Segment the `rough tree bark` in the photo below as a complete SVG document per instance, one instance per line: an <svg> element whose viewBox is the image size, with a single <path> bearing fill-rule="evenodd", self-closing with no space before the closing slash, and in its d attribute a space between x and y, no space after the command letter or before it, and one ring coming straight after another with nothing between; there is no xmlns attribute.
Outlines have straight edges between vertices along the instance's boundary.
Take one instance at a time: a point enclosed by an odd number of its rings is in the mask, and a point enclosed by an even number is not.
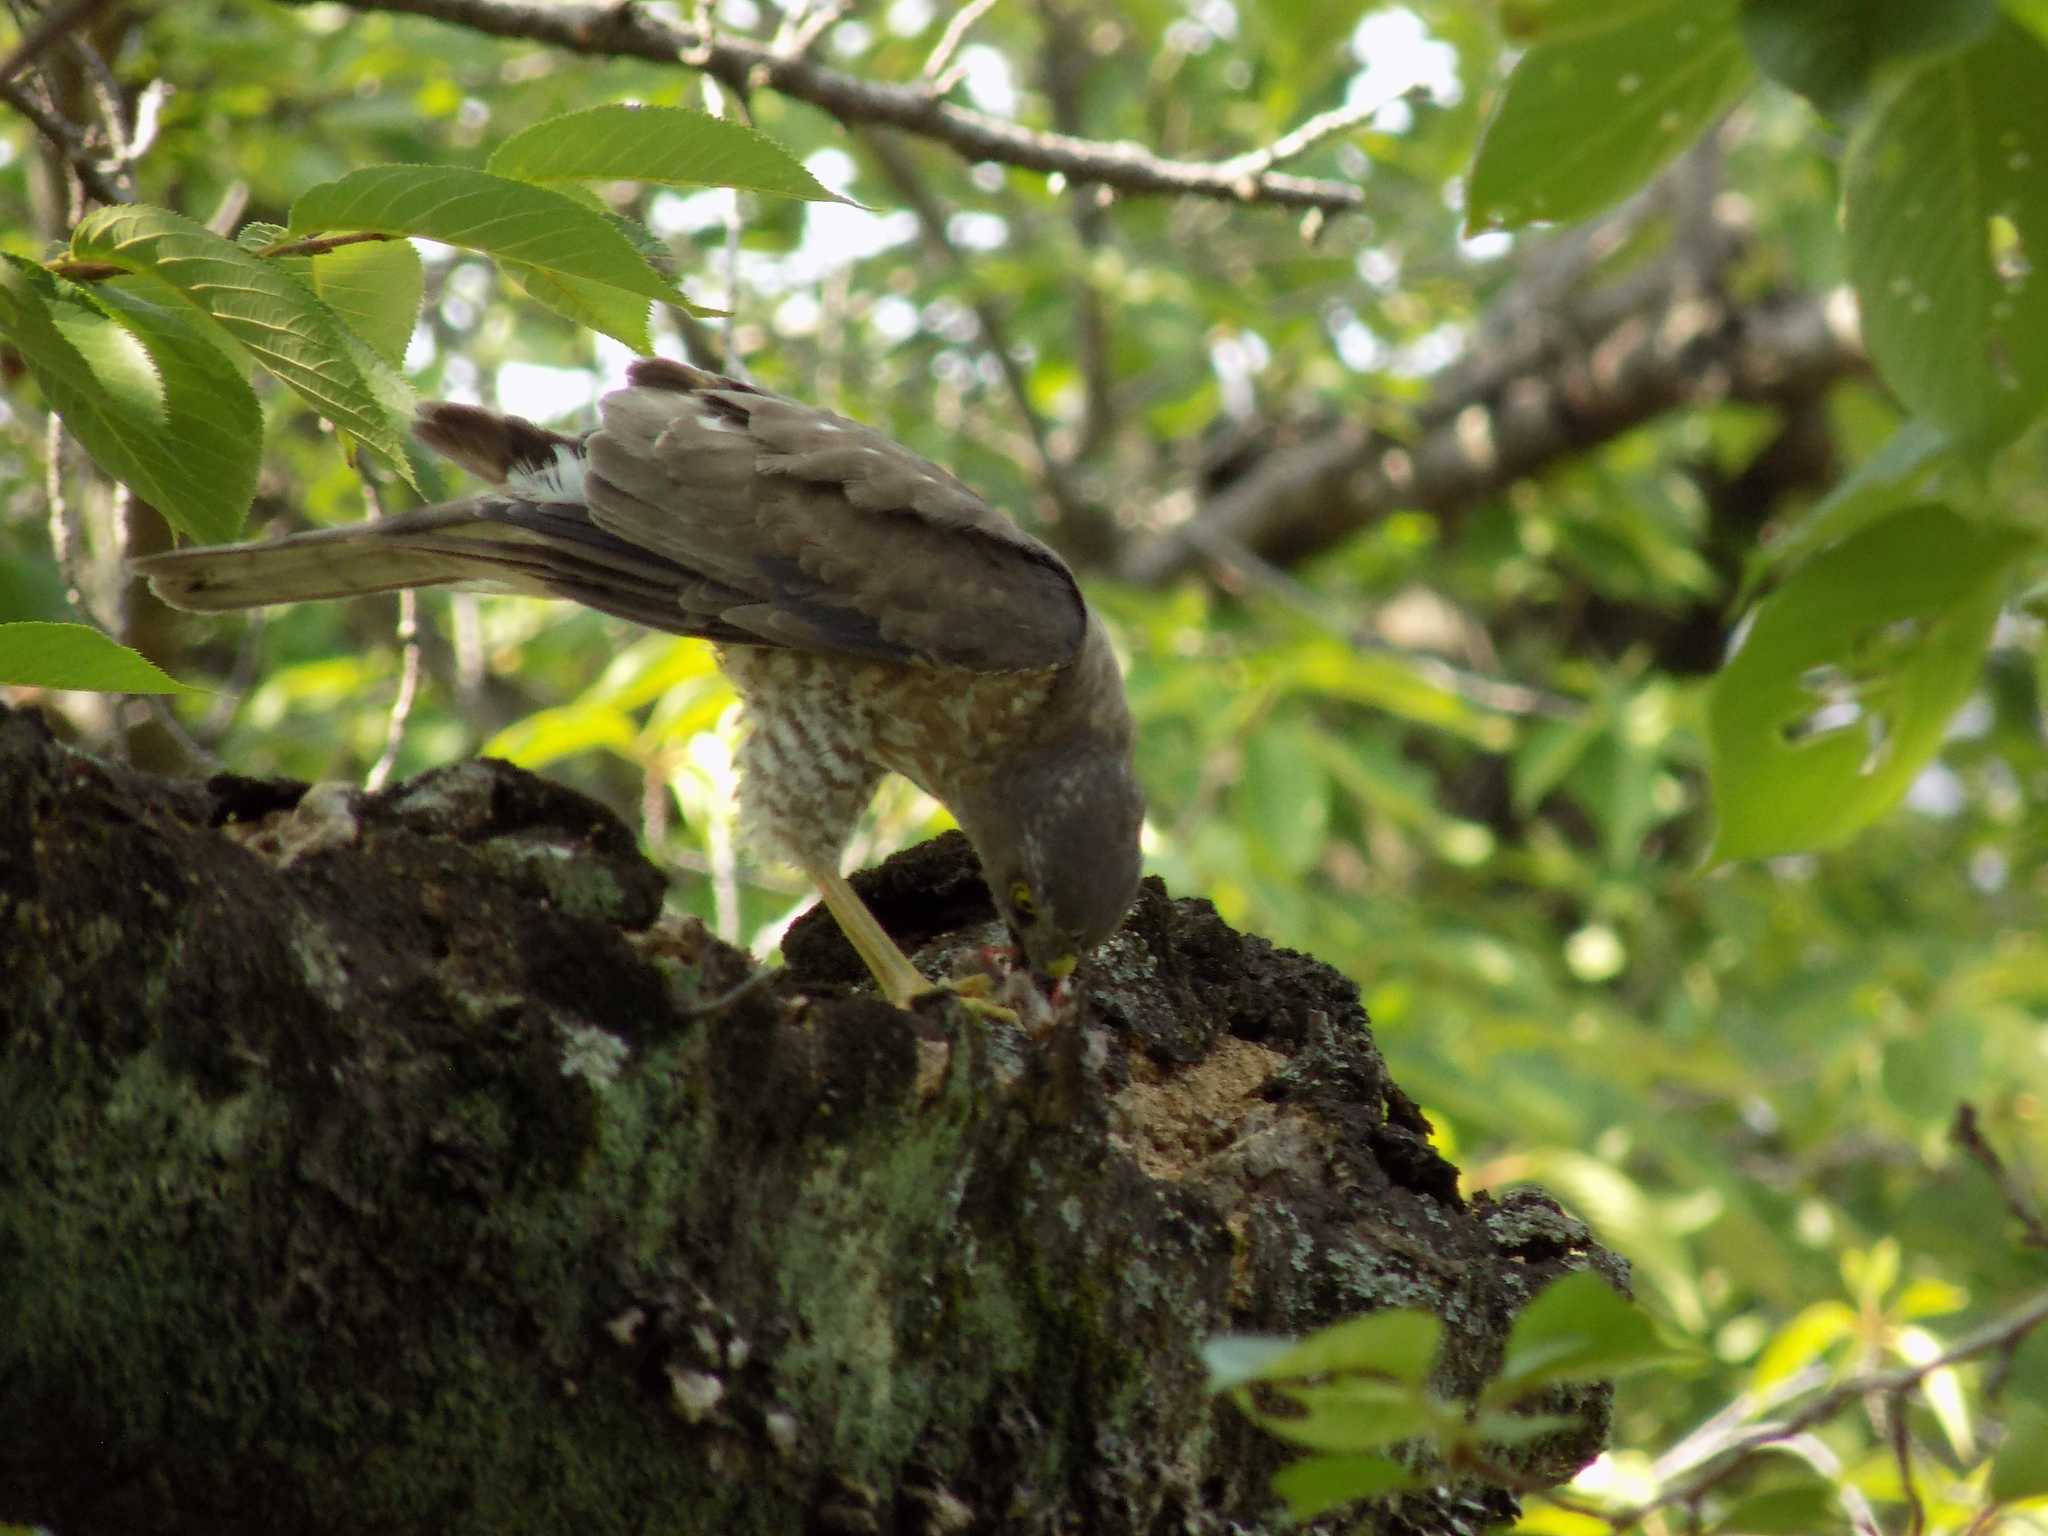
<svg viewBox="0 0 2048 1536"><path fill-rule="evenodd" d="M1589 1263L1622 1284L1622 1266L1543 1196L1463 1201L1417 1110L1388 1077L1350 982L1149 883L1127 928L1096 962L1080 1021L1038 1039L935 1001L912 1016L859 994L851 954L823 923L791 933L788 970L735 995L754 968L692 921L662 915L663 880L612 816L577 795L490 760L435 771L376 795L255 780L171 781L100 763L57 745L35 715L0 711L0 1513L61 1531L1211 1532L1277 1529L1267 1478L1284 1453L1200 1390L1199 1343L1217 1330L1301 1331L1374 1306L1428 1305L1450 1323L1440 1387L1465 1396L1496 1366L1508 1322L1543 1283ZM993 917L962 840L919 847L860 882L885 922L910 943L974 948ZM1477 1530L1513 1514L1507 1495L1466 1483L1384 1507L1372 1523L1386 1532ZM1531 1477L1563 1479L1602 1446L1604 1388L1553 1399L1574 1425L1515 1453Z"/></svg>

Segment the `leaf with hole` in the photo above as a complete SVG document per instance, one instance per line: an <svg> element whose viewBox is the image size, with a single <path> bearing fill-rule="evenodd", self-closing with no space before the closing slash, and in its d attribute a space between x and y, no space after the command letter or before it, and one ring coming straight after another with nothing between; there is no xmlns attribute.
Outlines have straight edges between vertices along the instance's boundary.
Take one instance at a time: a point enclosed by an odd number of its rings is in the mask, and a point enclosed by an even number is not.
<svg viewBox="0 0 2048 1536"><path fill-rule="evenodd" d="M1615 27L1534 47L1517 63L1485 128L1468 181L1467 228L1472 231L1583 217L1636 190L1747 90L1754 74L1735 25L1734 0L1665 0Z"/></svg>
<svg viewBox="0 0 2048 1536"><path fill-rule="evenodd" d="M45 622L0 623L0 683L50 689L132 693L196 693L204 691L178 681L136 652L88 625Z"/></svg>
<svg viewBox="0 0 2048 1536"><path fill-rule="evenodd" d="M2048 99L2048 44L2009 20L1978 46L1930 61L1889 92L1856 132L1847 159L1843 202L1850 273L1862 309L1864 339L1887 384L1913 409L1975 451L1989 451L2015 436L2048 403L2048 284L2036 271L2048 254Z"/></svg>
<svg viewBox="0 0 2048 1536"><path fill-rule="evenodd" d="M2002 590L2015 563L2035 542L2019 530L1967 522L1940 505L1911 506L1822 554L1761 605L1742 647L1710 685L1707 707L1709 770L1719 818L1714 861L1763 857L1838 844L1891 807L1937 750L1948 722L1976 683Z"/></svg>

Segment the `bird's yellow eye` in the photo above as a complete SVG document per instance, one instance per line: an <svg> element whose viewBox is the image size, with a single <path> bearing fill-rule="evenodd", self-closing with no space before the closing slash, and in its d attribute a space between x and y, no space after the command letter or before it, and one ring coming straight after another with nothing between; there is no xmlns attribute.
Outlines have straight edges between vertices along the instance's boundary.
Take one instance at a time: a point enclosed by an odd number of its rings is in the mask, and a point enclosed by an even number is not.
<svg viewBox="0 0 2048 1536"><path fill-rule="evenodd" d="M1034 900L1031 889L1027 883L1021 880L1014 883L1010 890L1010 898L1012 906L1018 917L1027 923L1035 921L1037 914Z"/></svg>

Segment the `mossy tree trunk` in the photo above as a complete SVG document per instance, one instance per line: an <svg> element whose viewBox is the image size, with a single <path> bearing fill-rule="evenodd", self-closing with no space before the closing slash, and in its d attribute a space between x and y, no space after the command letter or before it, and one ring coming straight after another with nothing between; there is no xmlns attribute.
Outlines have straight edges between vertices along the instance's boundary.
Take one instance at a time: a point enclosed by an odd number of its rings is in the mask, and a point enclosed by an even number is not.
<svg viewBox="0 0 2048 1536"><path fill-rule="evenodd" d="M0 1520L48 1522L62 1532L1201 1532L1279 1528L1266 1481L1283 1452L1202 1393L1198 1346L1219 1330L1300 1331L1379 1305L1428 1305L1449 1321L1443 1390L1468 1395L1496 1364L1508 1322L1536 1289L1569 1268L1618 1265L1541 1196L1468 1204L1376 1050L1352 984L1316 962L1230 931L1204 902L1171 900L1155 881L1095 966L1078 1020L1036 1034L970 1016L942 999L906 1015L857 992L851 955L823 923L791 933L788 969L749 988L750 961L661 909L664 880L601 807L497 762L468 762L371 795L227 778L201 786L112 768L59 747L33 714L0 714ZM974 947L992 916L962 841L921 847L863 880L873 905L906 942ZM1383 1531L1478 1529L1512 1514L1506 1495L1466 1484L1382 1509ZM1577 1426L1533 1449L1538 1476L1565 1477L1602 1444L1605 1394L1576 1395Z"/></svg>

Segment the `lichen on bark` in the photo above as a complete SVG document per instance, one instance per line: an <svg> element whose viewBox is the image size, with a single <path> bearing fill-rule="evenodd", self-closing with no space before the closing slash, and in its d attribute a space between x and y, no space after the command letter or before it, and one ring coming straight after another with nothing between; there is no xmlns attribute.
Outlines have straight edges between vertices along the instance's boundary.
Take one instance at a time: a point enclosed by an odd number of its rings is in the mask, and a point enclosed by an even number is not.
<svg viewBox="0 0 2048 1536"><path fill-rule="evenodd" d="M32 714L0 712L0 1424L0 1520L45 1520L62 1532L207 1530L1096 1532L1278 1530L1267 1479L1285 1452L1202 1393L1199 1344L1220 1330L1300 1332L1374 1306L1427 1305L1449 1323L1438 1385L1469 1396L1496 1366L1509 1321L1548 1279L1590 1263L1621 1282L1620 1265L1542 1197L1467 1202L1414 1107L1388 1077L1351 983L1149 883L1126 928L1093 963L1078 1018L1040 1035L967 1015L941 998L903 1014L863 993L850 951L815 915L789 934L786 970L750 988L751 960L662 909L664 879L601 807L499 762L465 762L375 794L232 778L179 783L99 763L58 746ZM856 883L906 944L972 953L994 918L962 839L917 848ZM1513 1513L1506 1494L1467 1483L1376 1510L1379 1531L1478 1530ZM1564 1478L1604 1441L1606 1392L1588 1387L1559 1402L1574 1426L1524 1451L1532 1476Z"/></svg>

